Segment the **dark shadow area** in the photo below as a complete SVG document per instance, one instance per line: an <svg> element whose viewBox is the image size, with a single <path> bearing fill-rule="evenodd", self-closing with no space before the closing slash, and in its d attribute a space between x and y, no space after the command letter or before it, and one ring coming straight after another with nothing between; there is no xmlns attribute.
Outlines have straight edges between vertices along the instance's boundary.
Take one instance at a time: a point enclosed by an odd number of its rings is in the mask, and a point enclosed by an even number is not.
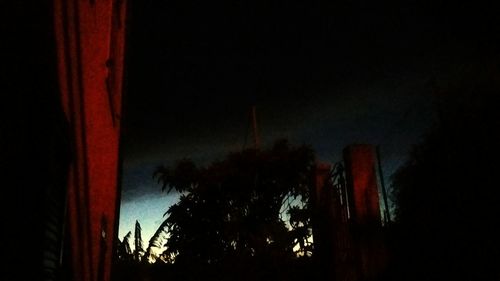
<svg viewBox="0 0 500 281"><path fill-rule="evenodd" d="M446 85L436 85L436 101L439 118L438 122L421 143L415 145L409 159L393 176L394 197L397 203L397 221L392 225L391 242L394 254L393 267L388 271L393 275L391 280L498 280L500 276L498 272L497 262L500 258L499 223L498 215L500 208L496 201L498 194L497 185L499 142L498 134L494 132L500 125L500 116L497 107L500 89L500 71L497 56L491 56L486 60L470 65L455 79Z"/></svg>
<svg viewBox="0 0 500 281"><path fill-rule="evenodd" d="M4 242L2 253L4 264L0 279L6 280L66 280L61 265L61 256L66 187L66 174L69 163L69 139L65 120L59 100L56 65L55 47L51 1L3 2L0 14L0 98L0 156L2 223Z"/></svg>

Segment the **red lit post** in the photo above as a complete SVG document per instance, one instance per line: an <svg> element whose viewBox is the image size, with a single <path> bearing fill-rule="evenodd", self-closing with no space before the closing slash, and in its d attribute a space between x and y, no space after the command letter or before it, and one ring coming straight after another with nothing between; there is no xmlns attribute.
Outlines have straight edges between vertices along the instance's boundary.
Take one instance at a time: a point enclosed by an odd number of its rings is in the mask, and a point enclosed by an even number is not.
<svg viewBox="0 0 500 281"><path fill-rule="evenodd" d="M381 226L381 219L378 190L376 171L376 153L375 148L371 145L362 144L348 146L343 150L344 157L349 204L351 220L351 232L356 249L357 265L362 279L368 279L375 278L384 269L386 261L386 251Z"/></svg>

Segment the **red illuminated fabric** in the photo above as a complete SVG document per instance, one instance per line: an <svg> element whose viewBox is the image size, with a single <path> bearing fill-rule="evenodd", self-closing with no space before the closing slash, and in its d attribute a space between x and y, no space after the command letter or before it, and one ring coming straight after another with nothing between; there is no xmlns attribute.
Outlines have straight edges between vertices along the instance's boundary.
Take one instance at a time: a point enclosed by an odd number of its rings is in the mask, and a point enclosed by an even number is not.
<svg viewBox="0 0 500 281"><path fill-rule="evenodd" d="M59 82L64 110L71 128L73 147L73 156L68 185L68 217L72 270L74 280L110 280L112 249L116 219L118 166L121 101L123 74L126 4L121 0L54 0L54 14L57 45Z"/></svg>

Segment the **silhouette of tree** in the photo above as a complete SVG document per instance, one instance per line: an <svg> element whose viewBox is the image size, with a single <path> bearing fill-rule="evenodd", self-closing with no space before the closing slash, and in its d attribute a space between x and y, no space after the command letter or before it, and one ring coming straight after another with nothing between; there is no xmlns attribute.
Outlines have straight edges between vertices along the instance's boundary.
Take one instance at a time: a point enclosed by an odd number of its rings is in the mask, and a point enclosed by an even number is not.
<svg viewBox="0 0 500 281"><path fill-rule="evenodd" d="M246 267L257 262L276 265L297 259L298 251L307 256L311 251L311 239L309 196L311 181L311 174L314 157L312 149L306 146L293 147L285 139L275 143L273 147L267 150L250 149L228 155L226 159L215 162L206 167L197 167L192 161L185 159L178 162L173 168L159 166L154 175L162 185L162 190L181 192L180 201L168 209L166 219L149 242L147 254L151 253L151 247L166 247L163 255L177 264L229 266L225 270L233 271L240 267Z"/></svg>
<svg viewBox="0 0 500 281"><path fill-rule="evenodd" d="M135 226L134 239L134 258L136 261L140 261L144 253L142 237L141 233L142 229L139 222L136 220Z"/></svg>
<svg viewBox="0 0 500 281"><path fill-rule="evenodd" d="M117 249L118 253L118 258L119 260L128 261L132 260L132 251L130 247L130 238L132 234L130 230L125 236L124 235L123 241L118 240L118 245Z"/></svg>
<svg viewBox="0 0 500 281"><path fill-rule="evenodd" d="M397 203L397 220L394 239L396 280L500 280L500 275L495 264L500 258L500 250L498 237L500 205L495 204L498 168L498 156L500 140L494 132L500 125L496 99L500 90L499 72L497 67L489 68L472 67L444 90L437 90L438 123L419 145L414 146L408 161L393 175L394 198Z"/></svg>

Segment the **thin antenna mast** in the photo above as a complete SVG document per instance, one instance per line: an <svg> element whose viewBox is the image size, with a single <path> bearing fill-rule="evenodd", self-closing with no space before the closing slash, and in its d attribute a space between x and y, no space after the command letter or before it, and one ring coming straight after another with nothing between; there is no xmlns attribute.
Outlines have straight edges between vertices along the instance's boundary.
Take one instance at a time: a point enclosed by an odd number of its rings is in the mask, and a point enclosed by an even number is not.
<svg viewBox="0 0 500 281"><path fill-rule="evenodd" d="M254 146L256 150L258 150L260 145L259 135L258 133L256 115L256 109L255 105L253 105L251 111L252 118L252 122L254 141Z"/></svg>

